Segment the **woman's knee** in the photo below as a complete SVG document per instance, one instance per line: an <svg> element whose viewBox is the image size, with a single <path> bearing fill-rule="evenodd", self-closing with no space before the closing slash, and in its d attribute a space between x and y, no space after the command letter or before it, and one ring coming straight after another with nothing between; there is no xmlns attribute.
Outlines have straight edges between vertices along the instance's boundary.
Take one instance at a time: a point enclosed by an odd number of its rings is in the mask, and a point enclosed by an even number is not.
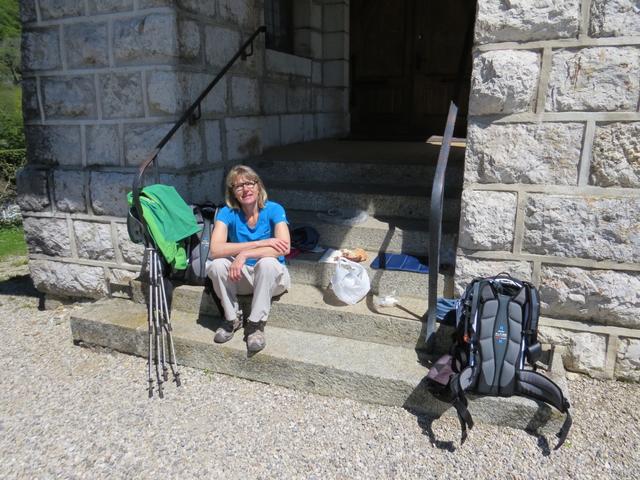
<svg viewBox="0 0 640 480"><path fill-rule="evenodd" d="M227 278L228 274L230 262L225 258L218 258L212 260L208 262L207 267L207 274L212 280L216 278Z"/></svg>
<svg viewBox="0 0 640 480"><path fill-rule="evenodd" d="M254 272L257 274L263 274L272 272L277 274L281 268L281 264L276 258L272 257L263 257L257 261L254 267Z"/></svg>

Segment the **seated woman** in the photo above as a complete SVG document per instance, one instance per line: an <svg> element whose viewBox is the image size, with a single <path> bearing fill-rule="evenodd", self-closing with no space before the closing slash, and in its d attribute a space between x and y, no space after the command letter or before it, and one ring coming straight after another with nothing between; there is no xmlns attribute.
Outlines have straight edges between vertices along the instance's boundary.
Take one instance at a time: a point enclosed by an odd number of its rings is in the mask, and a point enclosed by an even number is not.
<svg viewBox="0 0 640 480"><path fill-rule="evenodd" d="M236 295L253 294L251 311L245 329L245 336L248 352L255 353L266 347L264 328L270 309L272 297L283 293L290 287L290 277L283 258L290 251L290 239L286 215L282 206L267 199L267 193L261 180L254 170L247 166L237 165L228 173L225 183L225 196L226 206L219 210L212 234L210 250L210 260L207 265L207 272L224 309L225 323L216 331L214 339L216 343L228 342L242 325L242 316Z"/></svg>

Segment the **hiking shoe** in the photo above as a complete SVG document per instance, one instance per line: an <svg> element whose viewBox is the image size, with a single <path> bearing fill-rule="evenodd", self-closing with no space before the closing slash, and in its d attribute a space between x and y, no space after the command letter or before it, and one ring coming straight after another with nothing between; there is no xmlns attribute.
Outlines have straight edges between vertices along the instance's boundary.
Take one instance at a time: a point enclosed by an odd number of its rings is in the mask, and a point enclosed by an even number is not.
<svg viewBox="0 0 640 480"><path fill-rule="evenodd" d="M248 321L245 328L247 349L251 353L256 353L264 349L266 345L266 341L264 331L265 322L252 322Z"/></svg>
<svg viewBox="0 0 640 480"><path fill-rule="evenodd" d="M215 343L224 343L232 339L235 331L241 327L242 323L241 319L238 318L233 321L225 321L222 326L217 329L215 333L214 340Z"/></svg>

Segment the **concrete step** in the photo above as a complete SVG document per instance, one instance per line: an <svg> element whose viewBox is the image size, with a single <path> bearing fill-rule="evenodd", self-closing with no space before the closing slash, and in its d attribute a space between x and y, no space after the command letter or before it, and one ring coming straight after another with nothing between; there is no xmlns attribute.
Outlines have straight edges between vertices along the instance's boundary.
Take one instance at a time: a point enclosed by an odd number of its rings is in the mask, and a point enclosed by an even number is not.
<svg viewBox="0 0 640 480"><path fill-rule="evenodd" d="M371 268L370 265L376 256L376 252L367 252L369 259L361 263L367 270L371 283L371 293L385 295L393 293L402 297L427 298L429 275L417 273L376 269ZM293 283L321 287L327 287L335 271L335 263L322 263L318 261L322 254L318 253L303 253L287 262ZM451 298L453 294L453 277L451 272L440 272L438 284L438 295Z"/></svg>
<svg viewBox="0 0 640 480"><path fill-rule="evenodd" d="M303 225L313 226L320 234L319 245L335 248L354 248L358 247L372 251L400 252L419 256L425 255L428 250L429 241L428 222L423 220L409 219L394 217L370 217L362 223L353 226L336 224L325 221L318 217L317 212L305 210L290 209L286 212L292 228ZM443 224L443 233L441 245L441 255L442 263L452 264L455 258L458 223Z"/></svg>
<svg viewBox="0 0 640 480"><path fill-rule="evenodd" d="M213 332L217 326L215 319L179 312L172 314L173 335L178 362L184 365L314 393L349 398L364 402L407 407L436 418L444 414L455 414L448 405L433 398L426 390L423 381L427 369L420 364L413 349L367 342L268 326L266 331L267 347L259 354L249 357L240 331L229 343L217 345L212 342ZM146 358L148 340L146 307L129 301L113 299L98 302L73 312L71 318L71 331L75 343L96 345ZM471 401L469 408L476 422L496 423L521 428L534 428L545 424L550 418L554 419L553 431L557 429L557 416L546 406L518 397L509 398L483 397ZM140 369L140 385L146 385L146 369ZM180 394L170 390L166 394Z"/></svg>
<svg viewBox="0 0 640 480"><path fill-rule="evenodd" d="M427 220L429 215L430 202L428 196L431 190L405 187L375 186L351 183L328 183L273 181L268 185L269 197L282 204L286 209L298 209L314 211L326 211L338 208L360 209L373 216L385 216ZM460 205L459 197L445 198L445 206L442 219L449 224L459 221Z"/></svg>
<svg viewBox="0 0 640 480"><path fill-rule="evenodd" d="M388 147L379 152L372 151L372 147L366 146L361 147L362 152L351 152L355 158L348 158L342 150L342 144L335 142L337 152L312 152L307 146L295 148L289 146L270 150L261 156L247 161L254 168L268 185L273 181L284 180L302 182L319 182L323 183L351 181L360 184L411 187L420 187L431 190L437 162L438 147L426 144L418 144L423 150L421 158L411 152L403 153L402 143L395 152L388 150L389 145L382 142L373 142L373 148ZM463 183L464 167L464 152L457 149L451 156L445 179L445 191L459 191Z"/></svg>
<svg viewBox="0 0 640 480"><path fill-rule="evenodd" d="M397 307L380 307L376 305L377 297L370 295L355 305L347 305L337 299L331 290L313 286L296 284L290 290L273 301L268 323L272 326L364 341L411 348L415 348L419 340L423 318L427 309L427 300L400 297ZM204 292L204 287L178 286L174 291L172 309L199 316L222 317L211 296ZM249 315L252 296L241 296L239 300L243 312ZM444 349L448 348L449 338L443 338L442 344ZM443 329L442 336L447 336Z"/></svg>

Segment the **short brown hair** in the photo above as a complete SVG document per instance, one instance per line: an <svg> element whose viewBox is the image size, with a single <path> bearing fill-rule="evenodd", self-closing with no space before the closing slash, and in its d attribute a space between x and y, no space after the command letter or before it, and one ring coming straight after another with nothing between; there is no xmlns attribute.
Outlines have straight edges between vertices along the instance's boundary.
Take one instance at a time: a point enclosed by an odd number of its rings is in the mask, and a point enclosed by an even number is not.
<svg viewBox="0 0 640 480"><path fill-rule="evenodd" d="M234 209L239 209L241 208L234 194L233 187L235 180L239 177L243 177L250 181L256 181L258 188L258 205L259 209L263 209L267 201L268 197L262 181L256 172L251 167L244 165L235 165L227 174L225 182L225 202L228 207Z"/></svg>

